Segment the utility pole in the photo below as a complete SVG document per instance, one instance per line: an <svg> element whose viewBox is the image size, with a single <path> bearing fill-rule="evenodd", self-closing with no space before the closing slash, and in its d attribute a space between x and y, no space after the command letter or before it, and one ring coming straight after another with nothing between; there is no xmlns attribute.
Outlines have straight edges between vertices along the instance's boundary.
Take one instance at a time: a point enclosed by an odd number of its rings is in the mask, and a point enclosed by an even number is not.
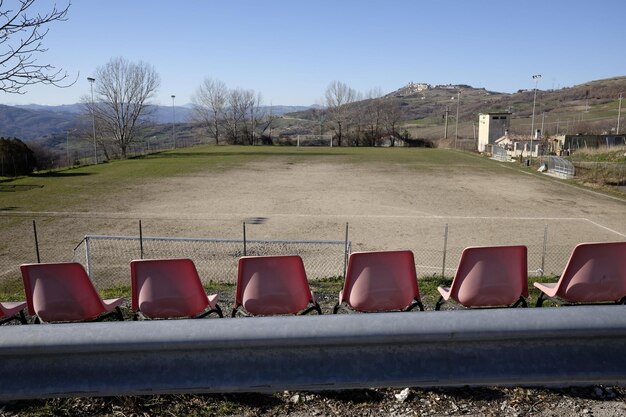
<svg viewBox="0 0 626 417"><path fill-rule="evenodd" d="M172 125L172 134L173 146L175 150L177 148L175 130L175 95L171 95L172 101L172 112L173 116Z"/></svg>
<svg viewBox="0 0 626 417"><path fill-rule="evenodd" d="M560 122L560 118L561 117L557 118L556 131L556 135L560 134L559 133L559 126Z"/></svg>
<svg viewBox="0 0 626 417"><path fill-rule="evenodd" d="M536 102L537 90L538 82L541 77L541 74L536 74L531 77L535 80L535 82L534 95L532 113L531 130L530 151L530 163L532 166L533 139L534 133L534 126L535 110Z"/></svg>
<svg viewBox="0 0 626 417"><path fill-rule="evenodd" d="M448 135L448 118L449 110L448 106L446 106L445 113L445 120L444 135L444 139L447 139Z"/></svg>
<svg viewBox="0 0 626 417"><path fill-rule="evenodd" d="M544 124L545 116L545 112L542 112L542 116L541 129L541 137L543 137L544 131Z"/></svg>
<svg viewBox="0 0 626 417"><path fill-rule="evenodd" d="M96 140L95 119L95 115L94 98L93 87L95 80L96 79L92 77L88 77L87 79L90 83L91 91L91 103L93 132L94 148L94 164L98 165L97 154L97 144Z"/></svg>
<svg viewBox="0 0 626 417"><path fill-rule="evenodd" d="M622 100L623 96L621 92L619 98L618 116L617 123L616 134L618 134L619 136L620 128L621 108Z"/></svg>

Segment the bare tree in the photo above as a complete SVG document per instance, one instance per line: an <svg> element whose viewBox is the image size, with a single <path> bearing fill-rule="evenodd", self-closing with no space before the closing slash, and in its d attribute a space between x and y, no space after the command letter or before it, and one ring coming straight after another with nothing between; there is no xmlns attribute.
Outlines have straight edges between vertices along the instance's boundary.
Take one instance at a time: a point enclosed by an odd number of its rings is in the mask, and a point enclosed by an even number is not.
<svg viewBox="0 0 626 417"><path fill-rule="evenodd" d="M361 146L363 142L363 133L367 115L366 106L363 100L361 93L356 93L354 101L356 102L349 106L349 125L350 131L349 144L352 146Z"/></svg>
<svg viewBox="0 0 626 417"><path fill-rule="evenodd" d="M354 102L357 95L356 91L340 81L332 81L327 88L325 94L326 102L326 106L336 127L338 146L342 146L342 138L343 130L346 126L348 122L348 109L346 105Z"/></svg>
<svg viewBox="0 0 626 417"><path fill-rule="evenodd" d="M204 82L196 91L192 99L194 107L194 118L198 121L207 125L210 129L216 145L219 144L219 139L220 125L224 116L228 97L228 90L226 86L222 81L205 78Z"/></svg>
<svg viewBox="0 0 626 417"><path fill-rule="evenodd" d="M243 142L241 136L244 129L243 122L246 116L247 104L244 90L240 89L233 89L228 92L227 101L228 107L227 116L225 122L226 133L229 143L234 144L240 144Z"/></svg>
<svg viewBox="0 0 626 417"><path fill-rule="evenodd" d="M395 146L395 142L399 135L397 130L400 123L402 119L402 115L398 104L391 98L384 99L383 112L383 122L385 127L386 133L390 138L390 144L392 147Z"/></svg>
<svg viewBox="0 0 626 417"><path fill-rule="evenodd" d="M101 137L110 138L115 146L120 149L121 155L125 159L128 146L133 142L140 124L147 121L151 106L149 100L153 97L160 85L160 78L154 67L143 62L134 63L120 57L112 59L106 64L95 71L95 90L96 96L92 105L91 98L86 96L81 99L90 114L94 114Z"/></svg>
<svg viewBox="0 0 626 417"><path fill-rule="evenodd" d="M255 94L254 90L246 90L238 88L229 91L228 96L228 114L226 120L226 132L230 144L253 144L253 131L259 118L263 116L260 111L261 96Z"/></svg>
<svg viewBox="0 0 626 417"><path fill-rule="evenodd" d="M53 4L51 9L46 13L29 10L35 4L35 0L20 0L15 4L15 8L9 9L10 5L5 7L4 0L0 0L0 90L6 93L25 94L24 88L29 85L38 84L47 84L59 87L69 87L74 81L66 85L61 84L69 77L66 72L51 65L39 64L36 57L47 50L43 45L43 40L49 31L48 26L57 21L65 21L70 4L60 10Z"/></svg>
<svg viewBox="0 0 626 417"><path fill-rule="evenodd" d="M249 144L254 145L256 144L256 129L261 126L262 122L265 117L266 112L262 105L263 101L261 92L257 93L255 97L254 92L252 90L252 97L250 103L250 127Z"/></svg>
<svg viewBox="0 0 626 417"><path fill-rule="evenodd" d="M257 119L257 125L261 135L261 139L264 144L267 143L272 144L272 128L275 121L277 117L273 112L273 107L271 104L269 107L269 111L263 111L262 114L264 114ZM268 134L265 133L268 131Z"/></svg>
<svg viewBox="0 0 626 417"><path fill-rule="evenodd" d="M379 87L368 92L366 96L367 101L366 108L366 113L367 127L368 131L366 136L368 140L368 144L374 147L382 135L381 132L383 121L383 114L385 105L385 101L382 97L382 92Z"/></svg>

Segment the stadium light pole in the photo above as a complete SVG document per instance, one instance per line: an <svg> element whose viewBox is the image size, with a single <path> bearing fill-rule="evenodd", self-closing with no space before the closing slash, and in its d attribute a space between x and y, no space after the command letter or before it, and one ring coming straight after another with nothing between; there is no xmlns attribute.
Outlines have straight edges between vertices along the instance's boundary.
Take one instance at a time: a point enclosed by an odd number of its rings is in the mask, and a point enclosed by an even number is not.
<svg viewBox="0 0 626 417"><path fill-rule="evenodd" d="M89 80L91 90L92 122L93 129L94 151L94 162L97 166L98 161L97 158L97 144L96 139L95 118L94 95L93 91L93 87L95 80L95 78L91 77L87 77L88 82Z"/></svg>
<svg viewBox="0 0 626 417"><path fill-rule="evenodd" d="M72 133L78 129L67 129L66 132L66 155L68 167L72 166L71 165L70 163L69 152L69 137L70 133Z"/></svg>
<svg viewBox="0 0 626 417"><path fill-rule="evenodd" d="M457 148L458 132L459 112L460 101L460 97L461 91L458 91L457 96L457 100L456 119L455 138L455 149Z"/></svg>
<svg viewBox="0 0 626 417"><path fill-rule="evenodd" d="M533 139L534 131L534 129L535 109L537 92L537 88L540 77L541 79L541 74L536 74L531 77L535 80L534 96L533 103L532 115L531 124L531 130L530 151L530 163L532 166Z"/></svg>
<svg viewBox="0 0 626 417"><path fill-rule="evenodd" d="M176 144L175 125L175 95L171 95L172 101L172 112L173 116L172 125L172 132L173 146L175 150L177 146Z"/></svg>

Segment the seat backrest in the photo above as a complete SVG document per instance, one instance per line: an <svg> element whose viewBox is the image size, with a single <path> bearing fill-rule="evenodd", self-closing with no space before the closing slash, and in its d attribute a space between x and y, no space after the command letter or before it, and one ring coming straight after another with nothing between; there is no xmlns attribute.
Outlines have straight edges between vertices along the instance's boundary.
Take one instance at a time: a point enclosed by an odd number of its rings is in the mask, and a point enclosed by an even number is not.
<svg viewBox="0 0 626 417"><path fill-rule="evenodd" d="M80 321L93 319L105 311L103 303L85 270L80 263L42 263L38 264L25 264L20 266L22 274L29 312L31 316L35 314L45 321Z"/></svg>
<svg viewBox="0 0 626 417"><path fill-rule="evenodd" d="M616 301L626 296L626 242L606 242L604 243L581 243L574 248L558 284L558 289L556 295L570 302L593 302Z"/></svg>
<svg viewBox="0 0 626 417"><path fill-rule="evenodd" d="M415 298L419 299L419 293L413 252L406 250L400 251L355 252L350 255L347 270L344 286L342 292L342 300L356 310L369 312L393 310L401 310L410 305Z"/></svg>
<svg viewBox="0 0 626 417"><path fill-rule="evenodd" d="M496 246L494 247L468 247L463 250L457 271L450 289L451 297L461 304L467 307L478 306L484 307L510 305L515 303L521 296L528 297L527 258L527 246Z"/></svg>
<svg viewBox="0 0 626 417"><path fill-rule="evenodd" d="M252 314L257 315L294 314L306 308L312 297L301 256L293 255L287 256L250 256L240 258L238 264L238 274L235 304L243 306L245 310Z"/></svg>
<svg viewBox="0 0 626 417"><path fill-rule="evenodd" d="M140 311L150 318L191 317L203 311L208 305L208 300L195 266L191 259L157 259L155 260L135 260L131 262L131 288L132 292L131 303L133 311Z"/></svg>

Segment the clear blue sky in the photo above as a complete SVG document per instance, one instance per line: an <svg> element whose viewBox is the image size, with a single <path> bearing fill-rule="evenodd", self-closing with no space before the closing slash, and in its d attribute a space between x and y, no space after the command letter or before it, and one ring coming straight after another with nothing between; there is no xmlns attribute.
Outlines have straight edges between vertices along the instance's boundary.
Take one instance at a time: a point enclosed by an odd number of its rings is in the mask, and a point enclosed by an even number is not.
<svg viewBox="0 0 626 417"><path fill-rule="evenodd" d="M219 0L74 0L66 22L54 24L45 40L47 52L38 59L64 69L79 79L72 88L62 89L46 86L32 86L25 95L0 94L1 104L71 104L90 91L87 77L113 57L121 56L133 61L141 60L153 65L161 77L161 87L155 102L171 106L171 95L175 93L177 106L185 104L206 76L221 80L231 88L253 89L262 94L265 104L308 105L318 103L330 81L339 80L362 92L379 87L385 94L413 81L434 84L460 83L502 92L510 92L534 87L533 74L542 74L539 89L556 88L626 74L626 27L624 23L626 4L625 0L534 0L512 1L460 0L388 0L384 1L348 0ZM47 7L53 1L39 0L40 7Z"/></svg>

